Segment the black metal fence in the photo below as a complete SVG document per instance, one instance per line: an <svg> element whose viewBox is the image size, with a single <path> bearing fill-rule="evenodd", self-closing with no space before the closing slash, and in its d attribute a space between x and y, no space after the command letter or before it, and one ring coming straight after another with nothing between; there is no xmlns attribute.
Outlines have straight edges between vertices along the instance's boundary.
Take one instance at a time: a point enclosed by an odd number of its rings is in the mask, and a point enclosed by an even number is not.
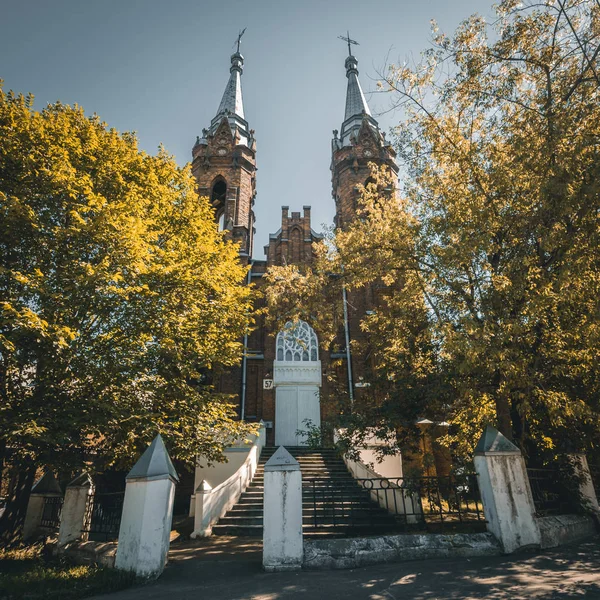
<svg viewBox="0 0 600 600"><path fill-rule="evenodd" d="M190 510L190 505L192 494L194 493L194 489L193 485L182 486L178 485L176 488L174 496L173 515L175 517L184 517L188 515Z"/></svg>
<svg viewBox="0 0 600 600"><path fill-rule="evenodd" d="M541 516L562 514L566 514L573 511L569 501L569 495L561 476L559 469L547 468L527 468L527 472L537 515Z"/></svg>
<svg viewBox="0 0 600 600"><path fill-rule="evenodd" d="M54 529L58 529L60 525L60 520L61 512L64 500L63 497L58 496L56 497L45 497L43 507L41 521L41 526Z"/></svg>
<svg viewBox="0 0 600 600"><path fill-rule="evenodd" d="M313 529L332 528L383 530L400 530L440 528L459 528L463 525L485 527L485 518L476 477L473 473L457 476L406 478L374 478L350 480L344 483L325 479L308 479L304 481L304 525Z"/></svg>
<svg viewBox="0 0 600 600"><path fill-rule="evenodd" d="M115 492L111 493L106 493L94 494L88 498L88 510L83 531L89 533L89 539L97 541L109 541L117 539L122 515L124 496L125 492Z"/></svg>

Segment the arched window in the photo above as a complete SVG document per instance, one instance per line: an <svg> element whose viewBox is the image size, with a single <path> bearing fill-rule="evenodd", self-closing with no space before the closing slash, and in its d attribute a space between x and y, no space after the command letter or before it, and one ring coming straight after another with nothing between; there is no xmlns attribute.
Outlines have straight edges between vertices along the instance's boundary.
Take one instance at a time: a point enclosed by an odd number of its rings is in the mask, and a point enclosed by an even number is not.
<svg viewBox="0 0 600 600"><path fill-rule="evenodd" d="M313 362L318 361L318 344L317 337L313 329L304 320L297 323L287 322L283 330L278 333L276 341L277 357L277 361L296 362Z"/></svg>
<svg viewBox="0 0 600 600"><path fill-rule="evenodd" d="M302 233L300 227L294 227L289 234L290 246L290 251L288 257L289 262L299 262L302 260L301 253L301 243Z"/></svg>
<svg viewBox="0 0 600 600"><path fill-rule="evenodd" d="M227 186L226 182L222 179L218 179L214 184L212 188L210 200L212 205L216 207L224 205L226 197Z"/></svg>
<svg viewBox="0 0 600 600"><path fill-rule="evenodd" d="M222 179L218 179L214 184L212 188L210 200L212 206L215 210L215 218L218 224L219 231L223 230L225 226L225 215L226 201L227 183Z"/></svg>

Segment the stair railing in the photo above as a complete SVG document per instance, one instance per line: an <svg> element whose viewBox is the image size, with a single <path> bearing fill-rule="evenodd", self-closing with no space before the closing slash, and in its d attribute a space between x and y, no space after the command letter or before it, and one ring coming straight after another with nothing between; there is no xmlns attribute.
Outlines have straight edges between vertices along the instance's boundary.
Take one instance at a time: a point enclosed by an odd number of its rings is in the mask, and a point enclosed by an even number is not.
<svg viewBox="0 0 600 600"><path fill-rule="evenodd" d="M237 471L224 481L213 488L207 480L201 481L195 492L194 532L190 536L194 538L211 536L212 528L225 513L236 504L252 480L257 469L260 455L266 441L266 433L265 424L261 422L259 432L249 450L247 458Z"/></svg>

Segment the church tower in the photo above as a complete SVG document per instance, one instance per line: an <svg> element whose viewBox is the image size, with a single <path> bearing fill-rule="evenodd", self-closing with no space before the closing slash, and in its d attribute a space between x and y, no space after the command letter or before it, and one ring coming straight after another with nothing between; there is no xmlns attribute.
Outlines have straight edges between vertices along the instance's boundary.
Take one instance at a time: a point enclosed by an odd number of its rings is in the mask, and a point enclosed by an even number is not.
<svg viewBox="0 0 600 600"><path fill-rule="evenodd" d="M200 196L207 196L215 210L215 216L221 229L227 230L229 239L240 244L240 259L247 265L252 254L254 227L254 215L253 208L256 191L256 146L253 129L249 129L244 113L241 82L244 60L239 51L239 38L237 51L231 57L230 77L215 117L211 120L210 127L202 130L202 136L198 137L192 151L192 171L198 183L198 192Z"/></svg>
<svg viewBox="0 0 600 600"><path fill-rule="evenodd" d="M348 80L344 120L341 126L341 131L335 130L332 142L332 193L336 208L335 223L336 227L344 228L355 218L359 193L358 186L367 184L370 176L369 163L387 167L395 174L399 171L395 161L396 153L379 128L378 122L372 116L358 78L357 59L351 54L349 45L349 55L345 62L346 73Z"/></svg>
<svg viewBox="0 0 600 600"><path fill-rule="evenodd" d="M349 56L345 60L346 75L348 80L344 120L341 126L341 131L335 130L332 142L332 193L335 203L335 227L346 229L356 218L361 187L370 183L371 171L370 163L387 169L395 176L399 170L395 162L396 153L379 128L378 122L374 119L365 98L358 78L357 59L352 55L350 45L353 41L348 38L342 38L348 41ZM363 288L343 293L344 311L344 351L337 356L344 358L350 401L368 384L369 362L369 341L360 326L363 318L379 304L380 285L373 284Z"/></svg>

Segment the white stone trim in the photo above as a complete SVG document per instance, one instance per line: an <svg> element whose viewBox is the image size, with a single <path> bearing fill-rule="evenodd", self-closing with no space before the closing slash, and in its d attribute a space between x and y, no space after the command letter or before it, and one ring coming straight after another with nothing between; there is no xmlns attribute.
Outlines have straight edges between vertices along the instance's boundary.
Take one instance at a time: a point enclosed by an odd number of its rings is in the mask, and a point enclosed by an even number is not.
<svg viewBox="0 0 600 600"><path fill-rule="evenodd" d="M321 361L307 362L273 361L273 378L275 386L286 385L309 385L322 386Z"/></svg>

